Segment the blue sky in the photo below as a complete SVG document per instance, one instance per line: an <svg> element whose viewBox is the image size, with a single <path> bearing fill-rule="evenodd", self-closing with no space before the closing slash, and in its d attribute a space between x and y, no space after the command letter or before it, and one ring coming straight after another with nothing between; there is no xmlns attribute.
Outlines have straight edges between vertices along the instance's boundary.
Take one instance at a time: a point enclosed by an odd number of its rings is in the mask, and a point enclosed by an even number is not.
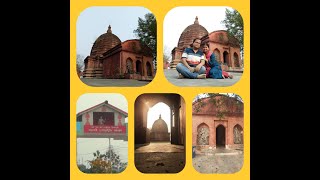
<svg viewBox="0 0 320 180"><path fill-rule="evenodd" d="M89 55L94 41L102 34L106 32L110 24L111 26L112 33L119 37L122 42L129 39L138 39L133 32L138 26L138 19L139 17L144 19L144 15L151 12L149 10L143 7L124 7L126 6L118 7L113 7L107 6L103 7L99 6L88 8L81 12L77 20L76 31L76 52L81 55L85 57Z"/></svg>

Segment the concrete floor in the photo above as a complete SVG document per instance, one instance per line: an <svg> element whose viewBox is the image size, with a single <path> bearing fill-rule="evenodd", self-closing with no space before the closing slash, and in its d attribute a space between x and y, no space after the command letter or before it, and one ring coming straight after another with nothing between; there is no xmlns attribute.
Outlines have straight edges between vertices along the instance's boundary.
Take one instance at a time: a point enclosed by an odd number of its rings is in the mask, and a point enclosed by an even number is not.
<svg viewBox="0 0 320 180"><path fill-rule="evenodd" d="M138 170L143 173L178 173L184 168L185 164L185 151L184 146L178 145L173 145L168 142L160 142L158 143L151 143L147 145L135 145L136 149L135 150L135 165Z"/></svg>
<svg viewBox="0 0 320 180"><path fill-rule="evenodd" d="M185 79L187 78L182 79L178 79L178 74L177 70L173 69L164 69L164 73L167 80L174 85L179 86L201 86L210 87L215 86L213 87L226 86L231 86L240 80L242 76L242 73L240 72L229 72L235 77L232 79L214 79L210 78L202 79Z"/></svg>

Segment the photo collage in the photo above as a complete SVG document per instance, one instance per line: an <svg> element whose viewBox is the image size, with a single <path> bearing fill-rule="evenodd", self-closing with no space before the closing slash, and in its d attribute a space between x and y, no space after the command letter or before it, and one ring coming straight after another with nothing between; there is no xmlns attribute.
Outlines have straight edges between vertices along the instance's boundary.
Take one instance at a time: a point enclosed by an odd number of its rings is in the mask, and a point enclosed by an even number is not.
<svg viewBox="0 0 320 180"><path fill-rule="evenodd" d="M148 179L156 176L147 176L154 175L167 174L169 179L188 177L189 179L198 178L209 175L214 177L249 180L250 162L249 131L250 124L249 111L250 94L249 51L248 14L249 0L242 5L226 6L199 6L195 5L181 6L156 2L147 3L143 6L110 5L88 6L85 2L78 5L71 12L71 122L70 157L71 179L103 179L107 175L116 174L120 180L135 177L141 179ZM70 5L75 4L76 0L72 0Z"/></svg>

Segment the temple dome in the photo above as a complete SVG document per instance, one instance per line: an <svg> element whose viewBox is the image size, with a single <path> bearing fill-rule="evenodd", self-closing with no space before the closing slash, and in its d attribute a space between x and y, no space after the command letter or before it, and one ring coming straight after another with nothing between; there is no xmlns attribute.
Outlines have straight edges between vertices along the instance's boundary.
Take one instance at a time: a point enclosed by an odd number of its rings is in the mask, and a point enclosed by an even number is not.
<svg viewBox="0 0 320 180"><path fill-rule="evenodd" d="M107 32L99 36L94 43L91 50L90 56L96 57L101 55L110 49L121 43L121 41L116 35L112 34L111 27L109 24Z"/></svg>
<svg viewBox="0 0 320 180"><path fill-rule="evenodd" d="M161 117L161 115L160 115L158 120L155 121L152 126L151 132L156 133L168 133L168 127L166 123Z"/></svg>
<svg viewBox="0 0 320 180"><path fill-rule="evenodd" d="M222 44L225 45L229 45L233 47L240 47L240 43L238 39L232 35L231 34L229 35L226 30L217 30L212 32L208 35L209 37L209 41Z"/></svg>
<svg viewBox="0 0 320 180"><path fill-rule="evenodd" d="M181 34L178 43L178 47L183 48L190 47L190 44L192 44L194 38L201 38L206 35L208 35L208 31L202 26L199 24L198 17L196 17L194 23L195 24L190 25L186 28L185 29Z"/></svg>

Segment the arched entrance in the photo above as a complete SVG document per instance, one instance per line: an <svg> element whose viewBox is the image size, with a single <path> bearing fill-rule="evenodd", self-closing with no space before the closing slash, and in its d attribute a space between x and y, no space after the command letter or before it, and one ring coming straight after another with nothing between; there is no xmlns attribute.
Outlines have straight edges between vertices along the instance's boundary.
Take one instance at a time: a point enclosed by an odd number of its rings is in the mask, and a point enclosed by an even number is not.
<svg viewBox="0 0 320 180"><path fill-rule="evenodd" d="M229 54L226 50L223 54L223 62L227 64L228 67L230 67L229 56Z"/></svg>
<svg viewBox="0 0 320 180"><path fill-rule="evenodd" d="M243 131L242 127L238 124L234 126L233 131L234 139L233 137L234 141L234 144L243 144Z"/></svg>
<svg viewBox="0 0 320 180"><path fill-rule="evenodd" d="M138 60L136 62L136 73L142 75L142 69L141 62L142 61Z"/></svg>
<svg viewBox="0 0 320 180"><path fill-rule="evenodd" d="M225 127L223 125L219 125L218 127L217 125L216 132L216 146L219 147L225 147L225 139L226 141L225 132Z"/></svg>
<svg viewBox="0 0 320 180"><path fill-rule="evenodd" d="M209 145L209 136L210 134L208 125L204 123L203 123L199 125L197 129L197 145Z"/></svg>
<svg viewBox="0 0 320 180"><path fill-rule="evenodd" d="M152 76L152 72L151 65L148 61L146 64L147 76Z"/></svg>
<svg viewBox="0 0 320 180"><path fill-rule="evenodd" d="M132 74L133 72L133 62L131 58L128 58L126 61L126 71L128 74Z"/></svg>
<svg viewBox="0 0 320 180"><path fill-rule="evenodd" d="M148 138L146 137L148 129L147 127L148 117L147 119L149 109L155 105L161 102L169 106L170 118L163 117L165 116L161 112L162 119L166 120L168 119L170 123L168 126L170 133L171 140L171 144L182 145L185 143L185 103L183 99L180 95L176 94L166 94L168 93L160 94L156 93L154 94L143 94L138 97L135 102L135 111L134 115L135 123L135 144L142 144L149 143ZM159 117L159 112L156 113L157 120ZM150 124L149 127L150 129Z"/></svg>
<svg viewBox="0 0 320 180"><path fill-rule="evenodd" d="M185 160L185 113L186 111L184 99L179 94L159 93L145 93L136 98L134 106L134 143L135 151L134 159L136 168L142 173L178 173L184 168ZM150 133L150 137L146 136ZM163 168L167 168L165 172Z"/></svg>
<svg viewBox="0 0 320 180"><path fill-rule="evenodd" d="M235 52L233 56L234 62L234 66L236 67L240 67L239 58L238 54Z"/></svg>
<svg viewBox="0 0 320 180"><path fill-rule="evenodd" d="M221 64L222 62L220 56L220 51L216 48L213 52L217 61L217 62Z"/></svg>
<svg viewBox="0 0 320 180"><path fill-rule="evenodd" d="M171 120L170 114L171 112L171 108L166 104L162 102L158 102L158 103L151 107L149 109L147 113L147 131L146 138L147 136L147 141L154 142L159 141L166 142L164 141L170 142L171 136L171 126L170 128Z"/></svg>

